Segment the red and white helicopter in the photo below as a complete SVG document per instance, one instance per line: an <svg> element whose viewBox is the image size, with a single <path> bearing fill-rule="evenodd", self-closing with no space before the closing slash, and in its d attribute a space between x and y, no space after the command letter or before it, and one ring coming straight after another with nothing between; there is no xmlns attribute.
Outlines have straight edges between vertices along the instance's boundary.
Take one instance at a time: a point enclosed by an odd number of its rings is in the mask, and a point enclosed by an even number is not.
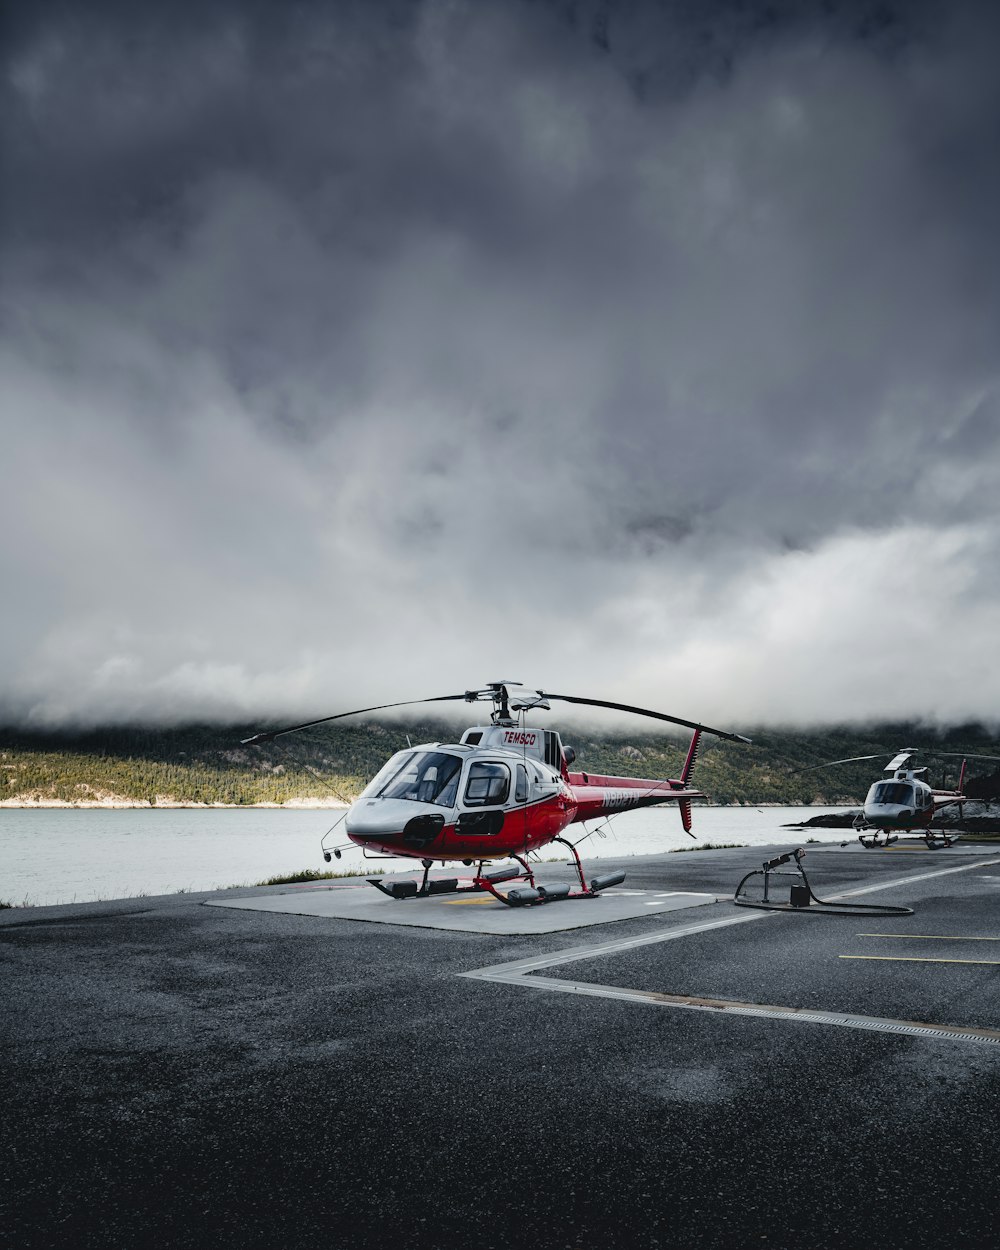
<svg viewBox="0 0 1000 1250"><path fill-rule="evenodd" d="M964 791L967 763L969 759L998 761L999 757L905 748L897 752L883 770L892 777L873 783L867 793L862 810L854 820L861 844L867 848L886 847L899 840L900 835L920 831L928 847L949 846L961 835L951 830L930 828L943 807L957 803L961 817L963 802L970 801ZM956 790L935 789L926 781L927 767L913 768L911 762L918 753L934 757L963 759ZM811 771L836 765L883 758L877 754L831 761L802 771Z"/></svg>
<svg viewBox="0 0 1000 1250"><path fill-rule="evenodd" d="M396 900L468 889L488 891L511 906L549 902L564 898L592 897L625 879L621 871L586 881L576 846L561 835L572 824L666 802L677 802L685 831L691 831L693 800L707 797L690 783L703 733L745 744L749 738L651 710L608 701L536 691L511 696L512 681L496 681L481 689L346 712L244 739L246 745L266 743L280 736L350 716L423 703L492 701L491 724L468 727L458 743L426 743L394 754L345 813L344 826L350 842L365 852L419 859L424 869L422 882L368 880ZM657 780L569 772L576 754L555 731L527 727L526 713L550 708L550 700L627 712L686 727L693 731L680 778ZM527 855L554 841L569 847L579 880L578 886L537 884ZM434 862L479 864L471 885L461 886L458 878L428 879ZM513 858L517 866L484 873L486 862ZM500 892L497 885L522 878L527 885ZM324 859L340 858L342 847L324 848Z"/></svg>

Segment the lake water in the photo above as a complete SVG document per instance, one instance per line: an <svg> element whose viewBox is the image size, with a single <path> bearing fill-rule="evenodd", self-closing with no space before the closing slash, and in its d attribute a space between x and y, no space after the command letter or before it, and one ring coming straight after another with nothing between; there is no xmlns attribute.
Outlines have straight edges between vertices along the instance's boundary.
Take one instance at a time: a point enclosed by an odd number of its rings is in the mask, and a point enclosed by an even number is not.
<svg viewBox="0 0 1000 1250"><path fill-rule="evenodd" d="M346 851L342 860L328 866L322 861L319 839L344 813L338 810L223 809L0 809L0 900L16 905L65 903L253 885L269 877L311 868L411 870L414 860L364 860L359 850ZM579 848L584 859L653 854L708 842L752 845L804 842L808 836L821 841L842 841L846 831L818 829L800 833L781 826L818 814L818 808L694 808L694 841L683 833L676 810L650 809L622 814L602 827L590 821L591 834ZM575 825L569 833L582 836L585 827ZM345 841L339 829L330 842ZM562 859L556 846L548 854Z"/></svg>

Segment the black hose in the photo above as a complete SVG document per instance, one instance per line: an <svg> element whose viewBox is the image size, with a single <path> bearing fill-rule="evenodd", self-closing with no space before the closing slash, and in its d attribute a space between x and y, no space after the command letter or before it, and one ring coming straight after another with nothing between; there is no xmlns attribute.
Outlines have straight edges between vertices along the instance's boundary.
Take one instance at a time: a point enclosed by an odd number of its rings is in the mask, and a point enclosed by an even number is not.
<svg viewBox="0 0 1000 1250"><path fill-rule="evenodd" d="M771 868L757 869L746 874L737 887L733 899L735 905L763 910L802 913L811 912L810 906L797 906L790 903L776 903L769 901L754 901L739 896L744 886L751 877L772 875L777 876L800 876L808 892L809 899L822 909L822 914L847 915L859 915L875 917L901 916L915 914L911 907L882 904L852 903L822 900L814 893L804 871L799 863L797 873L772 872ZM785 862L793 856L789 855L770 863Z"/></svg>

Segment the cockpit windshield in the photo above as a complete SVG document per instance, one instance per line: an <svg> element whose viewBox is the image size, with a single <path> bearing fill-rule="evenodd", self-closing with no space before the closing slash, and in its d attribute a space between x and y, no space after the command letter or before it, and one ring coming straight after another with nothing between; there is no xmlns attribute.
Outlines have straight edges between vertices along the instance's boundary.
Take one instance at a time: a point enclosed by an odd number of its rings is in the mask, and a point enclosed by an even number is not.
<svg viewBox="0 0 1000 1250"><path fill-rule="evenodd" d="M878 804L895 804L899 805L912 804L913 800L913 787L907 784L896 782L883 782L874 786L871 798L872 802Z"/></svg>
<svg viewBox="0 0 1000 1250"><path fill-rule="evenodd" d="M444 752L432 751L410 751L395 756L366 789L365 796L409 800L445 807L453 807L456 802L459 776L462 768L462 758Z"/></svg>

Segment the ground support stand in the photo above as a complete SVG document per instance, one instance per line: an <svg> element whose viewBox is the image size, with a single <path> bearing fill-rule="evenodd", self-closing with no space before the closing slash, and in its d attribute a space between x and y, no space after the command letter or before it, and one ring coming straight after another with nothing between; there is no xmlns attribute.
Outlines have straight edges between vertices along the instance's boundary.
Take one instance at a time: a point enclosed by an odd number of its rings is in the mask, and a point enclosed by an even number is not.
<svg viewBox="0 0 1000 1250"><path fill-rule="evenodd" d="M746 874L737 886L733 900L735 905L773 911L806 912L854 916L890 916L913 915L913 908L882 904L861 904L838 901L827 902L816 896L801 865L805 852L802 847L763 863L762 867ZM770 894L773 877L792 877L797 882L790 887L788 902L773 901ZM755 899L747 893L747 883L758 877L763 878L762 897ZM794 863L793 871L780 871L780 865Z"/></svg>

